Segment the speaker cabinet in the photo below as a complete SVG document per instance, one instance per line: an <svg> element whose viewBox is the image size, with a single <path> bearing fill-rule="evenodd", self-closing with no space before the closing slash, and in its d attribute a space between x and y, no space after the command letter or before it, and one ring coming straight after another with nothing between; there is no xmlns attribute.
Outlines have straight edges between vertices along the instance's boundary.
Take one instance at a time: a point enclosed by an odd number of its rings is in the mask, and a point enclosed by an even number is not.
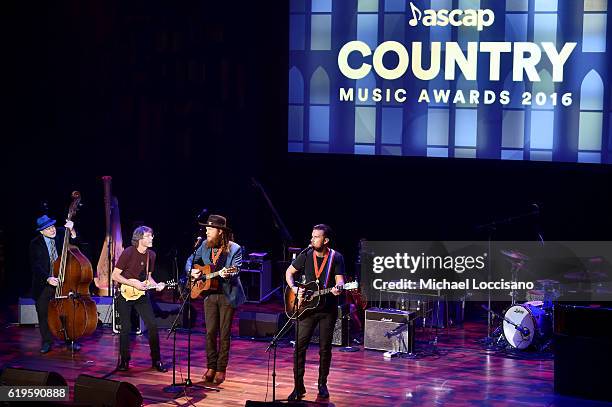
<svg viewBox="0 0 612 407"><path fill-rule="evenodd" d="M240 271L240 278L245 294L247 302L256 303L260 303L266 300L269 296L271 292L271 282L272 266L269 260L263 261L249 261L243 262L243 265Z"/></svg>
<svg viewBox="0 0 612 407"><path fill-rule="evenodd" d="M66 380L59 374L55 372L13 368L7 367L2 370L2 374L0 376L0 385L19 386L67 386Z"/></svg>
<svg viewBox="0 0 612 407"><path fill-rule="evenodd" d="M612 342L610 338L584 336L575 336L554 334L554 343L555 356L554 365L554 391L560 395L612 402L612 389L610 385L610 366L612 366Z"/></svg>
<svg viewBox="0 0 612 407"><path fill-rule="evenodd" d="M349 326L348 314L349 304L338 306L338 316L334 328L332 343L332 345L341 346L348 346L348 340L349 342L348 334ZM311 339L311 343L319 343L320 338L319 327L318 323Z"/></svg>
<svg viewBox="0 0 612 407"><path fill-rule="evenodd" d="M416 312L390 309L370 308L365 311L365 323L364 348L369 349L391 351L396 351L410 353L414 353L414 320L416 316Z"/></svg>
<svg viewBox="0 0 612 407"><path fill-rule="evenodd" d="M122 407L141 406L143 402L142 396L136 387L130 383L98 378L91 376L82 374L76 379L74 390L74 401L77 403L86 403L93 407L106 407L110 406L117 407Z"/></svg>
<svg viewBox="0 0 612 407"><path fill-rule="evenodd" d="M152 306L155 317L156 324L159 329L167 329L171 328L181 308L182 303L176 303L156 302L152 301ZM185 308L181 317L178 323L179 327L188 328L188 308ZM191 327L194 327L197 315L197 311L192 304L190 313L191 319Z"/></svg>
<svg viewBox="0 0 612 407"><path fill-rule="evenodd" d="M98 318L99 323L106 325L111 325L112 319L112 307L113 297L107 296L91 296L91 299L95 301L97 310Z"/></svg>
<svg viewBox="0 0 612 407"><path fill-rule="evenodd" d="M239 313L239 336L258 338L271 337L275 335L282 326L283 326L287 319L284 313L269 313L261 312L243 311Z"/></svg>
<svg viewBox="0 0 612 407"><path fill-rule="evenodd" d="M18 317L18 321L20 325L38 324L38 319L36 311L34 299L30 298L19 297L18 302L19 313Z"/></svg>

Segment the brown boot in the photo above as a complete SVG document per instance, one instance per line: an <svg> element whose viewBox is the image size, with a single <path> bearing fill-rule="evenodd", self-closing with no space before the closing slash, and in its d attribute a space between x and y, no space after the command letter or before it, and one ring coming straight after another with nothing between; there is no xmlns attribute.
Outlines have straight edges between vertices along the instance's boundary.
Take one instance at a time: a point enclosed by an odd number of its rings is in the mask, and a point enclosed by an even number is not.
<svg viewBox="0 0 612 407"><path fill-rule="evenodd" d="M214 380L215 376L215 370L209 368L204 375L203 378L205 382L211 382Z"/></svg>
<svg viewBox="0 0 612 407"><path fill-rule="evenodd" d="M223 383L225 380L225 372L218 371L220 372L216 372L213 383L218 385L219 384Z"/></svg>

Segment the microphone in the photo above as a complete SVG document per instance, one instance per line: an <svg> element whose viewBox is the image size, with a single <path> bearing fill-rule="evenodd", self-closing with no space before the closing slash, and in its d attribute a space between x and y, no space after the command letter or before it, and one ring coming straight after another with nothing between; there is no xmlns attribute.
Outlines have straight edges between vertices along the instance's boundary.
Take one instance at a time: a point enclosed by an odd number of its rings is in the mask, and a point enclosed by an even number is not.
<svg viewBox="0 0 612 407"><path fill-rule="evenodd" d="M301 251L298 255L298 256L306 252L310 249L312 248L312 244L309 244L308 246Z"/></svg>
<svg viewBox="0 0 612 407"><path fill-rule="evenodd" d="M194 249L198 248L203 240L203 237L202 236L198 236L195 242L193 248L194 246Z"/></svg>

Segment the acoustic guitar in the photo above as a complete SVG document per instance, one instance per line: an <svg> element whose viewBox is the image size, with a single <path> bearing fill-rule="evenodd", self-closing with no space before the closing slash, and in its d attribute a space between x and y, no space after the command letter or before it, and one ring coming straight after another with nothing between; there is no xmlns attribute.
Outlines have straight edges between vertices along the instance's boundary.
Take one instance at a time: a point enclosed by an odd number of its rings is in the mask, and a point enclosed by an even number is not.
<svg viewBox="0 0 612 407"><path fill-rule="evenodd" d="M303 285L304 291L302 298L299 298L288 285L285 289L285 312L288 318L299 318L305 313L318 307L320 300L320 296L330 293L334 287L323 289L319 289L319 285L316 281L312 281ZM345 283L343 287L343 291L350 291L358 289L358 283L356 280L355 282ZM297 308L294 307L297 300Z"/></svg>
<svg viewBox="0 0 612 407"><path fill-rule="evenodd" d="M131 301L136 300L145 294L145 291L136 288L130 285L122 284L120 290L121 294L127 301ZM171 288L177 286L177 283L173 280L169 280L171 281L165 282L165 288ZM156 289L158 285L150 284L148 279L146 281L144 282L146 286L146 290ZM128 279L128 281L140 281L135 279Z"/></svg>
<svg viewBox="0 0 612 407"><path fill-rule="evenodd" d="M194 299L198 297L202 294L206 294L212 291L217 291L219 288L219 279L214 277L219 277L222 272L227 272L231 277L239 272L238 268L234 266L224 268L218 271L212 272L212 265L194 265L191 269L197 269L202 273L200 277L196 278L191 277L192 284L191 293L191 298Z"/></svg>

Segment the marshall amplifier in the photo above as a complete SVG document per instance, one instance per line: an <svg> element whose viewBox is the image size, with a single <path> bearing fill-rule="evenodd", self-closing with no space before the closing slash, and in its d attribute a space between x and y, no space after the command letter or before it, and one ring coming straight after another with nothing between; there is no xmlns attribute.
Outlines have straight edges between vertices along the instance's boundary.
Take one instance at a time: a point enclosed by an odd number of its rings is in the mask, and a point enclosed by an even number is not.
<svg viewBox="0 0 612 407"><path fill-rule="evenodd" d="M414 353L414 320L416 317L416 312L391 309L370 308L365 311L365 323L364 348L369 349L401 352L410 353Z"/></svg>

